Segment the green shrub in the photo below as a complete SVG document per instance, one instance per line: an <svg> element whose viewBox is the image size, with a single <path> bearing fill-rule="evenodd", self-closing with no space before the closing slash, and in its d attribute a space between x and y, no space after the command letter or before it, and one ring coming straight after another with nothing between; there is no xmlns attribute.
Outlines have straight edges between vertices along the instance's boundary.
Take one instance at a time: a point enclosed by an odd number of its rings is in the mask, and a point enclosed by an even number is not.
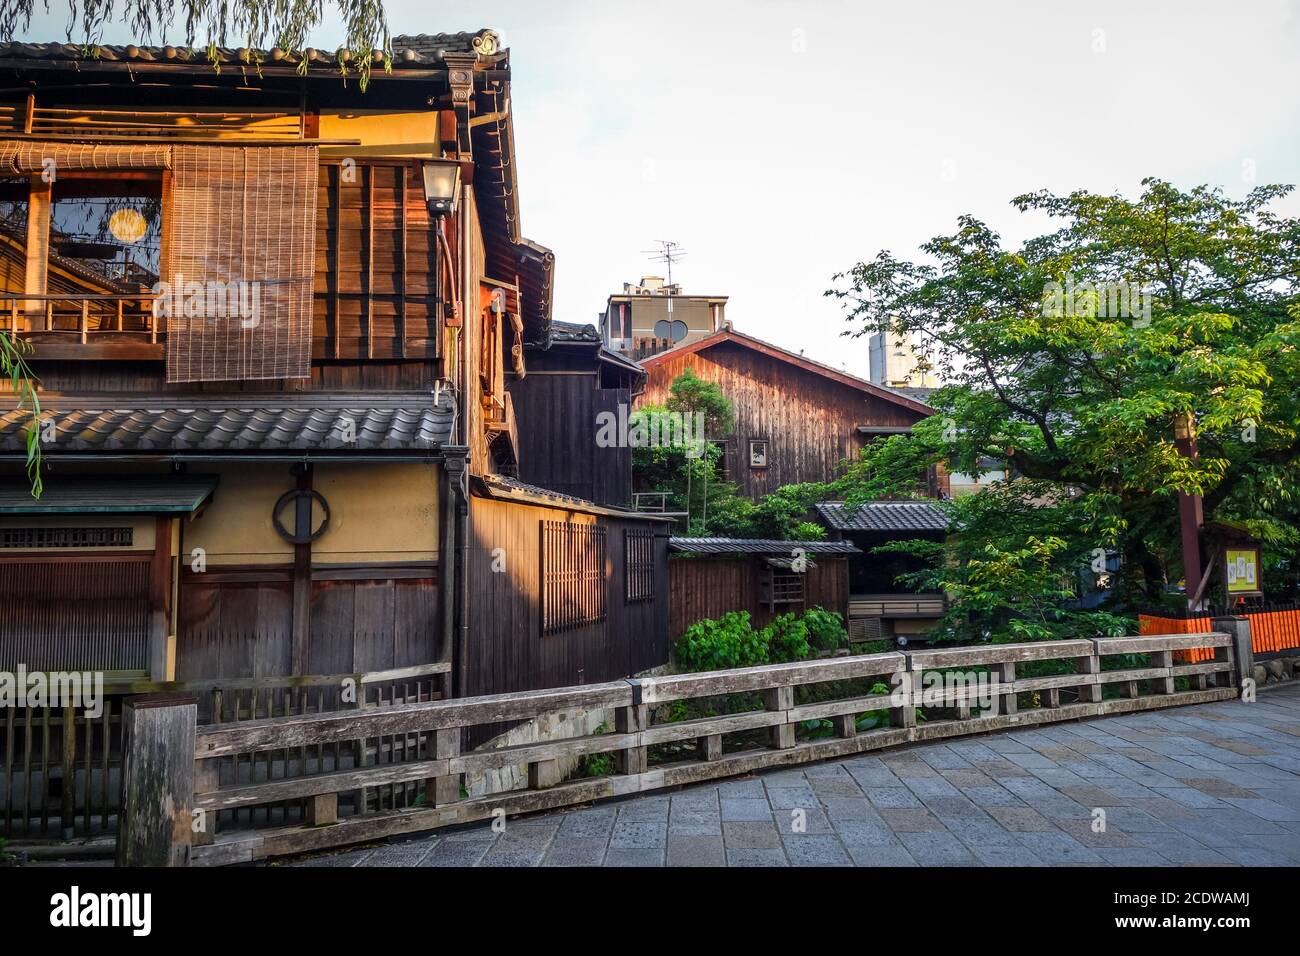
<svg viewBox="0 0 1300 956"><path fill-rule="evenodd" d="M801 618L792 613L787 613L778 616L763 629L760 636L766 646L768 663L784 663L807 658L811 652L808 627Z"/></svg>
<svg viewBox="0 0 1300 956"><path fill-rule="evenodd" d="M678 663L688 671L703 671L760 665L768 662L767 645L762 633L753 629L748 611L728 612L718 619L705 619L692 624L678 640L675 649Z"/></svg>
<svg viewBox="0 0 1300 956"><path fill-rule="evenodd" d="M808 639L813 648L820 650L834 650L848 645L848 635L842 616L838 613L817 606L806 611L802 618L808 632Z"/></svg>

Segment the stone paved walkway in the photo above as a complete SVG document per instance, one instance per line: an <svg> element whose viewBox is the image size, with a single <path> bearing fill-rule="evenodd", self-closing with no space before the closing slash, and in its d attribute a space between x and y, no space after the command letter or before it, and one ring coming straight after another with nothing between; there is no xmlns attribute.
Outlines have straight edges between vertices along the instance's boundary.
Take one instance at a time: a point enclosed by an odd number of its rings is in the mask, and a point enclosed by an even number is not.
<svg viewBox="0 0 1300 956"><path fill-rule="evenodd" d="M1232 701L936 742L510 821L499 836L486 825L295 862L289 865L367 866L956 865L1300 865L1300 682L1261 692L1254 705ZM1094 832L1092 822L1098 807L1105 812L1105 832Z"/></svg>

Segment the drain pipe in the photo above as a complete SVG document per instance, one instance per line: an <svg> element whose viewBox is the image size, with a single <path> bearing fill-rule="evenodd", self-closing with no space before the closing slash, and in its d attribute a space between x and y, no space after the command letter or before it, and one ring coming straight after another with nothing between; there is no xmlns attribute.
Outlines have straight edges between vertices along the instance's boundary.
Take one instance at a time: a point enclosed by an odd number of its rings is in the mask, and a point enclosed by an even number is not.
<svg viewBox="0 0 1300 956"><path fill-rule="evenodd" d="M469 635L469 477L467 468L468 446L443 448L443 464L447 477L447 493L443 503L443 521L449 532L445 534L448 574L447 586L443 591L443 621L450 649L452 696L463 697L469 669L467 654Z"/></svg>

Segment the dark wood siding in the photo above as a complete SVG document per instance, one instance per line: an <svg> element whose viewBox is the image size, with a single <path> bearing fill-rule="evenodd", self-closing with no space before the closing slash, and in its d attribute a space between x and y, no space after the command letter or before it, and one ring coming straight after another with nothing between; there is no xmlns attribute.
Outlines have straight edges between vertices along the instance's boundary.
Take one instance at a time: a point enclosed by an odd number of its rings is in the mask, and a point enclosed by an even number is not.
<svg viewBox="0 0 1300 956"><path fill-rule="evenodd" d="M343 574L322 569L313 573L307 674L334 674L386 669L434 662L438 656L440 626L436 569L430 567L424 577L388 577L380 567ZM176 679L229 678L283 676L292 674L292 568L269 566L234 569L211 568L201 573L186 572L182 579Z"/></svg>
<svg viewBox="0 0 1300 956"><path fill-rule="evenodd" d="M656 600L628 602L625 595L623 530L628 527L658 527L658 523L593 515L475 497L471 502L470 525L468 636L464 665L465 685L461 695L478 695L593 683L626 677L668 661L668 623L666 537L657 538ZM540 529L542 520L604 525L607 529L606 620L542 637L540 609ZM501 571L492 570L496 557Z"/></svg>
<svg viewBox="0 0 1300 956"><path fill-rule="evenodd" d="M417 162L392 162L358 163L349 175L340 164L321 163L319 174L313 344L313 358L393 358L435 356L438 348L436 235L431 228Z"/></svg>
<svg viewBox="0 0 1300 956"><path fill-rule="evenodd" d="M523 379L512 378L508 387L513 400L519 436L519 479L554 491L606 505L625 507L631 503L632 479L632 457L630 447L597 447L597 416L606 411L618 418L620 405L630 411L633 403L629 388L600 388L598 370L572 370L529 354L530 373ZM587 366L594 369L594 362L588 359Z"/></svg>
<svg viewBox="0 0 1300 956"><path fill-rule="evenodd" d="M736 427L725 443L727 475L745 496L758 497L786 484L830 480L838 470L841 460L856 458L863 441L856 426L900 426L914 424L922 415L779 359L732 342L722 342L707 349L663 361L650 369L646 388L637 403L664 403L673 380L689 367L697 376L717 383L735 407ZM755 470L749 467L748 443L751 439L768 441L768 468Z"/></svg>
<svg viewBox="0 0 1300 956"><path fill-rule="evenodd" d="M694 622L733 611L748 610L754 627L763 627L776 615L761 603L759 583L762 565L760 557L732 557L680 556L669 560L670 598L670 634L674 641ZM845 558L817 555L814 565L805 572L805 608L817 606L840 613L848 621L848 570Z"/></svg>

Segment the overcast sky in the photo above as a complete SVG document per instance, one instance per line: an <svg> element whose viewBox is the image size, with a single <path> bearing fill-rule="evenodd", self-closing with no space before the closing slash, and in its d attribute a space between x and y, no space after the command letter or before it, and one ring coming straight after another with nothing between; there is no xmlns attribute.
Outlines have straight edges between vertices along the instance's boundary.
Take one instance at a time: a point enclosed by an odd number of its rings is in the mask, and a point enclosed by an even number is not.
<svg viewBox="0 0 1300 956"><path fill-rule="evenodd" d="M523 232L557 252L556 318L590 322L620 284L660 269L641 253L659 239L675 239L690 253L673 272L687 292L729 295L728 315L737 328L862 375L867 373L866 342L839 338L844 325L837 303L822 296L834 272L886 249L905 256L967 212L983 218L1013 242L1043 227L1008 207L1010 197L1034 189L1137 192L1142 177L1159 176L1183 187L1210 182L1239 197L1255 181L1300 183L1300 4L1295 0L1199 2L926 2L886 3L677 0L584 2L388 0L393 34L496 28L511 51ZM59 3L25 38L61 39L65 16ZM339 45L340 31L323 29L312 41L327 49ZM1300 200L1293 197L1279 210L1300 215ZM105 39L124 43L128 32L120 26Z"/></svg>

